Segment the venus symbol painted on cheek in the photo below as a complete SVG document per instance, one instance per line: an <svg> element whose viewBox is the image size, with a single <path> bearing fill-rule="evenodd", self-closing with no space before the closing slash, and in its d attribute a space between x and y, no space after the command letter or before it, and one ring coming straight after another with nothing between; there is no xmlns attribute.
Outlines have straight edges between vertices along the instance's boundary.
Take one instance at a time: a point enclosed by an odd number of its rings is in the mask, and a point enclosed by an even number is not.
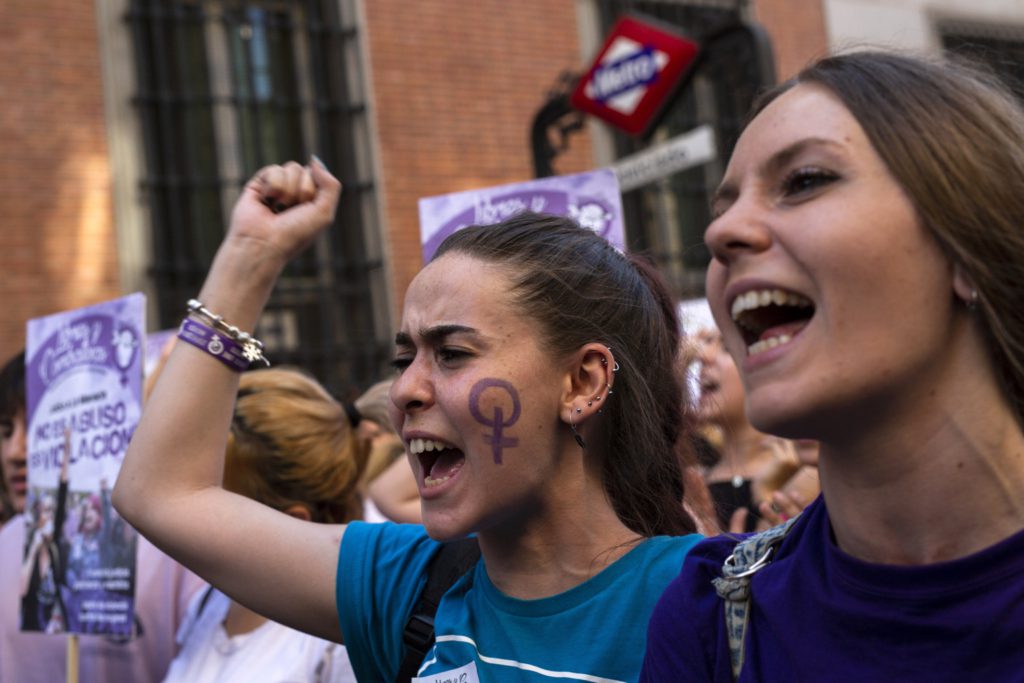
<svg viewBox="0 0 1024 683"><path fill-rule="evenodd" d="M504 428L513 426L520 417L521 407L517 391L512 384L504 380L489 378L484 378L475 383L471 389L469 397L469 410L474 419L484 426L491 427L493 431L483 435L487 443L491 446L495 464L501 464L503 449L518 446L518 438L504 436ZM489 389L495 389L507 393L511 401L512 412L506 421L502 407L498 402L494 404L492 417L485 416L481 411L480 403L484 392Z"/></svg>

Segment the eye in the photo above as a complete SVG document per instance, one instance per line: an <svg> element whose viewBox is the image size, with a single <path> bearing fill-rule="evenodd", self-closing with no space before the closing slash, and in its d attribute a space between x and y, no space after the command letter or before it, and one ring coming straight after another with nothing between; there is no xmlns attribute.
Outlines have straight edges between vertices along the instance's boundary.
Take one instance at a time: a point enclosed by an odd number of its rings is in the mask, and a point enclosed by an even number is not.
<svg viewBox="0 0 1024 683"><path fill-rule="evenodd" d="M11 437L13 433L13 421L9 419L0 419L0 438L7 439Z"/></svg>
<svg viewBox="0 0 1024 683"><path fill-rule="evenodd" d="M444 364L451 365L467 358L471 355L469 352L462 349L450 347L440 347L437 352L437 356L439 361Z"/></svg>
<svg viewBox="0 0 1024 683"><path fill-rule="evenodd" d="M787 175L783 182L782 191L785 196L798 196L820 188L838 179L836 173L815 167L803 167L793 171Z"/></svg>
<svg viewBox="0 0 1024 683"><path fill-rule="evenodd" d="M393 367L399 375L412 363L413 357L408 355L401 355L395 357L391 362L392 367Z"/></svg>

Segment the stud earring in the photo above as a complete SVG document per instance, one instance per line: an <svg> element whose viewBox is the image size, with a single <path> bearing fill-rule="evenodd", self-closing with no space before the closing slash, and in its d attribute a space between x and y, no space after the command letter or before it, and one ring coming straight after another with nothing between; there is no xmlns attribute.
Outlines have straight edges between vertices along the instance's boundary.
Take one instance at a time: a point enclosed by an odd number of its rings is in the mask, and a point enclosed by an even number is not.
<svg viewBox="0 0 1024 683"><path fill-rule="evenodd" d="M969 299L966 303L967 309L972 312L976 310L979 298L979 294L976 289L972 289Z"/></svg>

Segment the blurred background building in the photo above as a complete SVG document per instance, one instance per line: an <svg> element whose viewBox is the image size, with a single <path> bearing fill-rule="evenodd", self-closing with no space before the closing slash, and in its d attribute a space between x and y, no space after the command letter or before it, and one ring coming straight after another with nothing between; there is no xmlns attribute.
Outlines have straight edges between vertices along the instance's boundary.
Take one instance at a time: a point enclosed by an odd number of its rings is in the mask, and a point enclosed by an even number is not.
<svg viewBox="0 0 1024 683"><path fill-rule="evenodd" d="M745 111L759 86L794 74L806 61L834 49L881 43L921 50L973 51L1008 75L1024 78L1024 3L1016 0L240 0L4 0L0 5L0 133L6 142L0 160L0 302L0 358L23 347L25 320L142 290L148 297L151 331L175 326L198 289L243 181L265 164L317 154L343 180L345 191L337 222L315 247L287 270L259 327L271 359L307 366L342 397L385 374L404 288L421 266L417 201L421 197L530 179L537 173L539 139L550 172L571 173L600 167L706 123L714 127L720 159L658 179L624 194L629 247L652 253L681 298L700 295L707 256L701 244L709 191L717 182ZM634 12L659 19L700 40L738 22L762 26L773 58L748 39L716 40L689 87L676 98L655 132L641 140L627 136L596 120L551 108L589 65L617 17Z"/></svg>

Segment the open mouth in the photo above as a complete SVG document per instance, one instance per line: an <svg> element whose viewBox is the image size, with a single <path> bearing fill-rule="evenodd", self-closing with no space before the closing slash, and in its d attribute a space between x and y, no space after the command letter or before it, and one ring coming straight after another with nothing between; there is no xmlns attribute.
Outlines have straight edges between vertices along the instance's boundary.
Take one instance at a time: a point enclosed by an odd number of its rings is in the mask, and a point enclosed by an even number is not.
<svg viewBox="0 0 1024 683"><path fill-rule="evenodd" d="M789 342L808 322L814 314L814 304L808 299L798 294L778 289L750 290L736 297L731 306L731 317L736 323L747 345L748 356L755 355Z"/></svg>
<svg viewBox="0 0 1024 683"><path fill-rule="evenodd" d="M13 490L12 493L24 495L27 491L28 486L27 483L27 476L20 474L13 474L9 480L9 484Z"/></svg>
<svg viewBox="0 0 1024 683"><path fill-rule="evenodd" d="M424 475L424 488L429 488L440 485L447 481L461 469L465 462L465 456L463 452L443 442L431 439L414 438L409 441L409 452L418 458Z"/></svg>

